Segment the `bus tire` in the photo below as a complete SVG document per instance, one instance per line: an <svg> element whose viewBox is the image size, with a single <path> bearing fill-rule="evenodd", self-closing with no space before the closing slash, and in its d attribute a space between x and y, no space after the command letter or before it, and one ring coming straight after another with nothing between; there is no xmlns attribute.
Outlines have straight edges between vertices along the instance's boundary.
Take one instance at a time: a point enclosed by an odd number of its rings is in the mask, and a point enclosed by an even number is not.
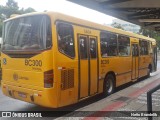
<svg viewBox="0 0 160 120"><path fill-rule="evenodd" d="M107 96L113 93L115 89L115 79L113 75L112 74L108 74L110 75L107 75L104 81L104 82L103 86L104 84L103 88L103 92L104 96Z"/></svg>

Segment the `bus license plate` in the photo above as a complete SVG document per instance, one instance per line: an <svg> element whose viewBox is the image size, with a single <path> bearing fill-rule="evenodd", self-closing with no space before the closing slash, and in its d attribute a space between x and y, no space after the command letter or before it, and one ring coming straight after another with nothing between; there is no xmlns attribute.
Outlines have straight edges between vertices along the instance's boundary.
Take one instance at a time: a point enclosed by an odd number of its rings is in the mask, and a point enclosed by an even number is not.
<svg viewBox="0 0 160 120"><path fill-rule="evenodd" d="M18 92L18 95L23 98L26 98L27 97L25 93Z"/></svg>

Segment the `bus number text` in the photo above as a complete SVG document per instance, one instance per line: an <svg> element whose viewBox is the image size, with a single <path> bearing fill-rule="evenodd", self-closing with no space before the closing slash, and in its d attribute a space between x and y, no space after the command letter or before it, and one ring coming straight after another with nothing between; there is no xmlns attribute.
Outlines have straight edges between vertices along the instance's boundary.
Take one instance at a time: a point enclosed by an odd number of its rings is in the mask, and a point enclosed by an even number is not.
<svg viewBox="0 0 160 120"><path fill-rule="evenodd" d="M42 61L40 60L35 60L25 59L25 65L28 66L37 66L41 67L42 65Z"/></svg>
<svg viewBox="0 0 160 120"><path fill-rule="evenodd" d="M84 33L89 34L91 34L91 30L87 29L84 29Z"/></svg>
<svg viewBox="0 0 160 120"><path fill-rule="evenodd" d="M101 64L109 64L109 60L101 60Z"/></svg>

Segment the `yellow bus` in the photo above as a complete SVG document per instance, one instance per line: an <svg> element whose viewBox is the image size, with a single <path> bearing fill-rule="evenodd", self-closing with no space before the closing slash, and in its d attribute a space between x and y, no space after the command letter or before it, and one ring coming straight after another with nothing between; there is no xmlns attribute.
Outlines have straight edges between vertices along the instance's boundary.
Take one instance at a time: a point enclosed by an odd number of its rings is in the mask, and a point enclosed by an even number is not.
<svg viewBox="0 0 160 120"><path fill-rule="evenodd" d="M114 92L115 88L128 82L135 81L144 76L148 76L149 78L150 73L156 70L157 63L156 46L156 42L154 39L150 38L113 28L94 23L58 13L52 12L45 12L43 13L33 13L17 16L4 21L2 51L1 55L2 59L2 90L5 95L13 98L28 102L47 107L55 108L73 104L92 96L102 93L108 95Z"/></svg>
<svg viewBox="0 0 160 120"><path fill-rule="evenodd" d="M0 86L1 86L1 79L2 79L2 69L1 69L1 54L0 54ZM1 48L0 48L1 49ZM1 51L1 50L0 50Z"/></svg>

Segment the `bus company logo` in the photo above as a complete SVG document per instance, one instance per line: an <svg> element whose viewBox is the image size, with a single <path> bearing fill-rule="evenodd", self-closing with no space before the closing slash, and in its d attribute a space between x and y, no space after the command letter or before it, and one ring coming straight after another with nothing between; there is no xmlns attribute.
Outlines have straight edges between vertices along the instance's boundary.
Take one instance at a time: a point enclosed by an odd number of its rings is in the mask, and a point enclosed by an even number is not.
<svg viewBox="0 0 160 120"><path fill-rule="evenodd" d="M7 63L7 62L6 58L3 58L3 64L6 65Z"/></svg>
<svg viewBox="0 0 160 120"><path fill-rule="evenodd" d="M2 117L11 117L11 112L2 112Z"/></svg>
<svg viewBox="0 0 160 120"><path fill-rule="evenodd" d="M16 80L18 80L18 74L14 73L13 75L13 79Z"/></svg>

